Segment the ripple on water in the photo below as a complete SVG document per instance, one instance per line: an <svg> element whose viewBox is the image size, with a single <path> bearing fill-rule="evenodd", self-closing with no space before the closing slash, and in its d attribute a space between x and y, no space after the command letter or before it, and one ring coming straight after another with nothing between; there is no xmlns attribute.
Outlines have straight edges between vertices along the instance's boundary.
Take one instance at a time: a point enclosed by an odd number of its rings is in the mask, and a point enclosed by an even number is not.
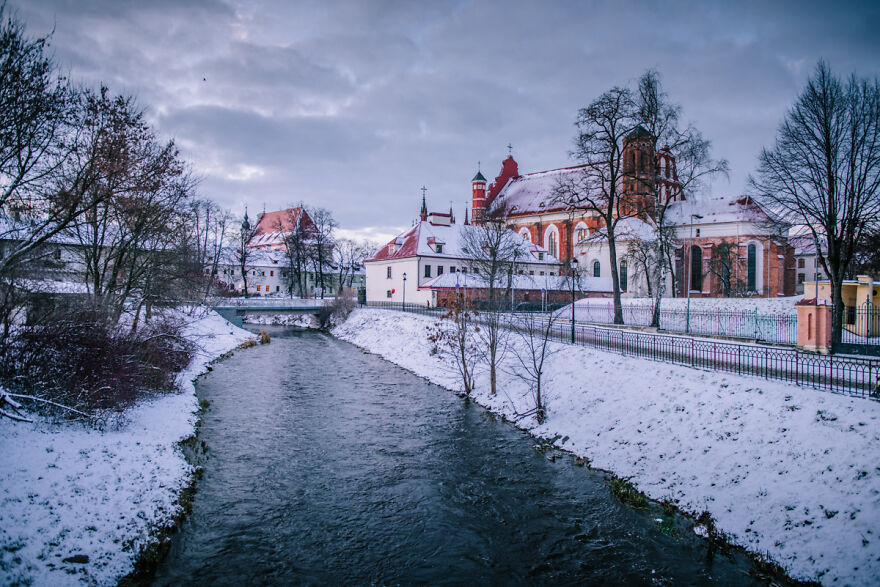
<svg viewBox="0 0 880 587"><path fill-rule="evenodd" d="M411 584L415 583L490 584L748 584L747 565L708 553L704 544L687 533L681 539L661 533L648 514L625 507L611 496L600 473L574 466L568 458L552 463L532 449L534 441L507 423L487 419L480 408L393 365L321 333L270 328L273 343L236 353L198 383L199 394L210 400L199 435L208 445L208 457L192 510L156 577L156 583L267 584Z"/></svg>

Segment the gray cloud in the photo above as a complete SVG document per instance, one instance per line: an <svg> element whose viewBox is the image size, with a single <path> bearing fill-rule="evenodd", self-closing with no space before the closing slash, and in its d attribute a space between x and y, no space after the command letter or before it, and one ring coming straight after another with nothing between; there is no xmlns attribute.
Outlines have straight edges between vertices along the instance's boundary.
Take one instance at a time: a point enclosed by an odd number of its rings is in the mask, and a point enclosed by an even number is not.
<svg viewBox="0 0 880 587"><path fill-rule="evenodd" d="M162 134L175 137L203 180L202 191L227 206L277 208L300 200L332 209L344 227L362 235L409 224L417 212L422 184L428 185L431 205L444 209L452 199L459 215L469 197L469 181L479 159L487 176L496 173L510 140L523 172L568 165L575 111L612 86L629 83L648 68L658 68L670 95L713 143L715 154L731 160L731 180L714 183L714 192L743 192L761 147L772 142L777 125L819 58L825 58L838 72L877 76L880 43L874 29L880 13L877 2L666 2L649 5L634 1L484 2L336 1L137 1L10 0L34 35L54 30L53 51L76 80L137 95Z"/></svg>

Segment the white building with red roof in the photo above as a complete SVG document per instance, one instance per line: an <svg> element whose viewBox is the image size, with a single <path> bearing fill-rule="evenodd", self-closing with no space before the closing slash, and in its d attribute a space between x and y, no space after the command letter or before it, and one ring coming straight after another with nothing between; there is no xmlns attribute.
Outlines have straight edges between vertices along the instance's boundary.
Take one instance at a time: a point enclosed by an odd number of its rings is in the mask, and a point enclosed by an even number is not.
<svg viewBox="0 0 880 587"><path fill-rule="evenodd" d="M383 246L364 262L366 274L366 295L368 301L384 301L403 302L412 303L435 306L437 302L437 292L426 284L439 275L460 273L473 275L474 271L471 260L463 250L466 232L481 230L469 223L457 224L452 213L427 213L424 198L419 222ZM518 266L517 272L524 275L545 276L558 276L561 264L555 256L550 255L544 247L525 241L516 262Z"/></svg>

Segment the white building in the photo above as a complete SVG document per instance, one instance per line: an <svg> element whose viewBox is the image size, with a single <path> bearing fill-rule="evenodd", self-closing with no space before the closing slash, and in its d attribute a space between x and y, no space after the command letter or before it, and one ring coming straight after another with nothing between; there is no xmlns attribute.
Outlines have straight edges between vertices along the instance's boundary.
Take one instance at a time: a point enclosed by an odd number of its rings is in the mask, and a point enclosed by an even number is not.
<svg viewBox="0 0 880 587"><path fill-rule="evenodd" d="M479 231L478 227L468 224L456 224L451 213L427 213L423 201L421 220L409 229L382 247L364 262L366 270L366 301L384 301L403 302L405 293L406 303L437 305L436 293L423 285L437 276L449 273L474 273L470 260L461 249L465 231ZM520 266L518 273L537 276L559 276L560 262L543 247L523 240L522 253L516 261Z"/></svg>

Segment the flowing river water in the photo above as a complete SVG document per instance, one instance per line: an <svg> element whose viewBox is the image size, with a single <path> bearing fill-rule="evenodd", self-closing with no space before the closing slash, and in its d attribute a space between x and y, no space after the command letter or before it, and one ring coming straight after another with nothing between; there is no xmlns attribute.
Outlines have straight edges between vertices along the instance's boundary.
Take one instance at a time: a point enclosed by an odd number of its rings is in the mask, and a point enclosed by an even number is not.
<svg viewBox="0 0 880 587"><path fill-rule="evenodd" d="M199 436L207 445L203 478L198 482L191 515L184 522L155 578L156 584L313 584L317 585L476 584L741 585L754 583L747 560L715 553L689 530L687 519L663 516L659 509L635 510L613 498L603 473L577 466L571 456L559 452L555 461L534 448L536 440L477 406L396 366L323 333L271 327L272 343L243 351L218 364L196 385L200 398L208 401Z"/></svg>

